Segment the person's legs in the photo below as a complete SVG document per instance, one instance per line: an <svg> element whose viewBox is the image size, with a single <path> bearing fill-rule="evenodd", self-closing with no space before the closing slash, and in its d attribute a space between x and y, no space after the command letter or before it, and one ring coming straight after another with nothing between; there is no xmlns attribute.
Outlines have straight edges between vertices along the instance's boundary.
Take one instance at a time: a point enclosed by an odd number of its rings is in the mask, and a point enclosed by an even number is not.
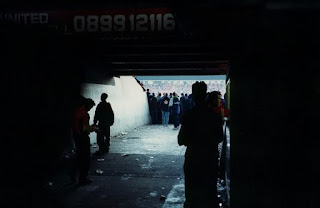
<svg viewBox="0 0 320 208"><path fill-rule="evenodd" d="M156 108L154 112L154 118L155 116L154 120L154 124L158 124L158 111Z"/></svg>
<svg viewBox="0 0 320 208"><path fill-rule="evenodd" d="M104 126L99 126L99 131L100 129L99 134L99 153L104 154L102 153L107 153L109 151L110 141L110 127L106 125L102 125ZM98 141L98 136L97 139Z"/></svg>
<svg viewBox="0 0 320 208"><path fill-rule="evenodd" d="M150 112L151 120L151 124L154 124L155 117L154 116L154 111L152 108Z"/></svg>
<svg viewBox="0 0 320 208"><path fill-rule="evenodd" d="M178 128L180 124L180 120L179 115L181 114L177 114L176 117L176 124L175 124L177 128Z"/></svg>
<svg viewBox="0 0 320 208"><path fill-rule="evenodd" d="M98 131L97 134L97 143L99 147L99 151L97 152L102 153L104 149L104 147L105 146L104 143L105 143L104 140L104 134L103 129L100 129L99 133Z"/></svg>
<svg viewBox="0 0 320 208"><path fill-rule="evenodd" d="M179 114L175 113L174 112L173 118L174 116L174 128L177 128L179 125Z"/></svg>
<svg viewBox="0 0 320 208"><path fill-rule="evenodd" d="M104 153L108 153L109 152L110 142L110 127L106 127L105 132L104 130L105 135L104 133L105 139L104 146L105 150L104 148Z"/></svg>
<svg viewBox="0 0 320 208"><path fill-rule="evenodd" d="M159 106L158 111L158 124L162 124L162 112Z"/></svg>
<svg viewBox="0 0 320 208"><path fill-rule="evenodd" d="M191 183L192 185L190 178L191 180L191 178L189 174L188 168L186 164L187 163L184 163L184 167L185 183L185 197L184 208L191 208L191 190L192 186Z"/></svg>
<svg viewBox="0 0 320 208"><path fill-rule="evenodd" d="M79 172L80 170L79 183L81 184L90 182L88 178L88 172L90 168L90 140L89 136L85 135L83 136L81 136L79 143L78 149L77 150L78 162Z"/></svg>
<svg viewBox="0 0 320 208"><path fill-rule="evenodd" d="M170 112L168 111L169 112L165 112L165 114L166 126L168 126L169 122L169 120Z"/></svg>
<svg viewBox="0 0 320 208"><path fill-rule="evenodd" d="M162 125L165 125L166 124L165 117L165 112L164 111L160 111L162 112Z"/></svg>
<svg viewBox="0 0 320 208"><path fill-rule="evenodd" d="M78 167L77 162L77 154L75 154L73 153L70 157L68 161L69 161L68 164L69 169L68 174L72 183L76 182L77 170Z"/></svg>
<svg viewBox="0 0 320 208"><path fill-rule="evenodd" d="M169 116L168 123L173 124L173 108L171 107L169 107Z"/></svg>
<svg viewBox="0 0 320 208"><path fill-rule="evenodd" d="M81 161L81 147L82 149L80 142L81 137L79 136L74 136L75 152L75 160L73 166L71 167L70 176L71 181L76 182L77 172L80 171Z"/></svg>

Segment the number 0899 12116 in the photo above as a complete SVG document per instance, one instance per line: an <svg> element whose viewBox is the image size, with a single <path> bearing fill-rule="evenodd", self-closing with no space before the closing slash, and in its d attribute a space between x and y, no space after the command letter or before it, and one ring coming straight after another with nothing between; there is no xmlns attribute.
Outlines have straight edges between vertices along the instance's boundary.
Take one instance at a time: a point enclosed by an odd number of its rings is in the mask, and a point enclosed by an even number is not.
<svg viewBox="0 0 320 208"><path fill-rule="evenodd" d="M74 16L73 21L73 28L75 32L95 32L128 31L146 32L149 31L170 31L175 30L176 25L175 22L174 17L170 12L165 14L152 14L146 15L148 14L124 15L90 15L84 16L80 15Z"/></svg>

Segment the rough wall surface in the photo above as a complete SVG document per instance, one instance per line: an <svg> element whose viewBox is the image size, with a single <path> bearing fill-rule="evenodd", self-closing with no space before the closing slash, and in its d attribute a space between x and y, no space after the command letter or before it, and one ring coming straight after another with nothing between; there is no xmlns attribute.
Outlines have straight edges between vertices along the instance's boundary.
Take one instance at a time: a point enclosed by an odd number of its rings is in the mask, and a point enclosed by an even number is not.
<svg viewBox="0 0 320 208"><path fill-rule="evenodd" d="M90 124L92 124L96 107L100 101L100 95L107 92L108 96L107 102L111 103L115 116L115 121L113 126L111 126L111 136L117 135L117 134L131 130L137 127L149 124L151 119L148 108L148 103L147 99L146 94L141 87L137 82L134 77L130 76L122 76L118 78L115 77L104 84L98 84L86 83L82 84L82 95L87 98L90 98L94 100L96 104L89 112L90 116ZM91 143L96 142L96 133L90 133Z"/></svg>

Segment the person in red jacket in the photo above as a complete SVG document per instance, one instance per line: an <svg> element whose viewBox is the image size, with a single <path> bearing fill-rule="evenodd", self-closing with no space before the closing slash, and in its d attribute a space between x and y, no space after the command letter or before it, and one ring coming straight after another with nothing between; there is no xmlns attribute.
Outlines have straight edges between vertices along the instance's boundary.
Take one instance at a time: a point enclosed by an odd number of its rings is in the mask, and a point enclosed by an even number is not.
<svg viewBox="0 0 320 208"><path fill-rule="evenodd" d="M84 185L92 182L92 180L88 178L88 172L90 168L90 139L89 134L92 132L97 130L97 127L94 125L89 125L90 116L89 116L88 112L95 104L92 99L87 98L83 100L83 102L80 106L76 111L74 115L73 122L73 136L76 148L77 160L77 167L80 173L79 178L79 185Z"/></svg>
<svg viewBox="0 0 320 208"><path fill-rule="evenodd" d="M222 102L221 101L221 93L218 91L213 91L209 93L208 94L206 100L207 103L209 108L214 112L218 114L221 118L223 121L224 115L224 106Z"/></svg>

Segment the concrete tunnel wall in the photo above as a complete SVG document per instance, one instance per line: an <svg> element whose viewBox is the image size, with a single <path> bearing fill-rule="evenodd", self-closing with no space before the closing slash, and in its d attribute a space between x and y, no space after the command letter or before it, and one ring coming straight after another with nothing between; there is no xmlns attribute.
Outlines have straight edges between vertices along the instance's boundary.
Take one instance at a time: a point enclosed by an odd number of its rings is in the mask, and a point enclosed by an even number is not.
<svg viewBox="0 0 320 208"><path fill-rule="evenodd" d="M141 126L149 124L151 120L148 107L148 99L147 101L146 93L135 79L134 77L130 76L120 76L119 78L115 77L104 80L102 84L86 83L81 84L82 91L82 95L87 98L90 98L94 100L96 104L89 112L90 118L90 124L94 123L93 122L94 114L97 106L100 101L100 97L102 93L107 93L108 97L107 102L109 102L113 109L115 117L115 121L113 125L110 129L111 131L111 136L114 136L122 132L125 132ZM91 143L96 143L96 133L92 132L90 135Z"/></svg>

